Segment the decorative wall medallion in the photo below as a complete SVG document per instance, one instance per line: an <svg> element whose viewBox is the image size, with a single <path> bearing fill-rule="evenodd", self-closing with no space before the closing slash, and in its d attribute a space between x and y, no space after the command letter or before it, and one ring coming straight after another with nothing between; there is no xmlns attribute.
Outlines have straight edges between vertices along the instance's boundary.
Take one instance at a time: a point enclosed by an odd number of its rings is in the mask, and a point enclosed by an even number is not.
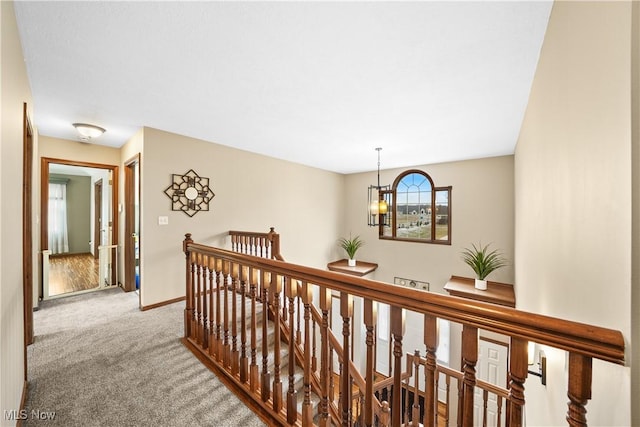
<svg viewBox="0 0 640 427"><path fill-rule="evenodd" d="M182 211L190 217L193 217L198 211L209 211L209 202L216 195L209 189L209 178L201 177L191 169L183 175L172 174L172 184L163 192L172 200L172 211Z"/></svg>

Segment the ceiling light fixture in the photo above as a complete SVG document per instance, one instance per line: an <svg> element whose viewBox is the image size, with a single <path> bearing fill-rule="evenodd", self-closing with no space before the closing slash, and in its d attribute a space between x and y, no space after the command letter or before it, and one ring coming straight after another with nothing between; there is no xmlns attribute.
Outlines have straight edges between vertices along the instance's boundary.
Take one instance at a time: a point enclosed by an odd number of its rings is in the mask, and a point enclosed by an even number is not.
<svg viewBox="0 0 640 427"><path fill-rule="evenodd" d="M101 127L89 124L83 123L73 123L73 125L76 129L80 135L80 139L84 141L89 141L89 140L97 138L103 134L106 130Z"/></svg>
<svg viewBox="0 0 640 427"><path fill-rule="evenodd" d="M385 196L389 194L390 186L388 185L380 186L380 152L383 148L379 147L375 149L378 153L377 176L377 185L370 185L368 188L368 226L388 226L388 205Z"/></svg>

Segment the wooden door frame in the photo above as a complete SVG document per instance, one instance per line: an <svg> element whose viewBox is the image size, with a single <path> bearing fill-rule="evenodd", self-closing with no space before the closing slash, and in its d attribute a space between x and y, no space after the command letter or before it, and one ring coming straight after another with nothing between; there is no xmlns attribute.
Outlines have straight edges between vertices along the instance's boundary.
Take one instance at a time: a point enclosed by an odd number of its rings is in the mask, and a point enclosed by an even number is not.
<svg viewBox="0 0 640 427"><path fill-rule="evenodd" d="M112 165L80 161L54 158L41 157L41 197L40 246L41 252L48 249L48 211L49 185L49 166L51 163L60 164L71 166L76 166L110 170L112 183L111 211L112 221L111 239L112 245L118 245L118 198L119 188L118 184L119 168L117 165ZM117 278L117 262L112 262L112 277ZM117 252L114 250L113 260L116 260ZM43 283L39 282L42 290Z"/></svg>
<svg viewBox="0 0 640 427"><path fill-rule="evenodd" d="M134 165L138 164L138 175L140 178L141 156L139 153L129 159L124 164L124 198L125 202L124 207L125 214L124 237L124 268L123 289L128 292L136 290L135 283L135 265L134 261L135 254L132 239L132 235L135 231L135 188Z"/></svg>
<svg viewBox="0 0 640 427"><path fill-rule="evenodd" d="M94 259L99 259L99 247L101 242L102 212L102 208L103 186L102 178L94 182L94 231L93 242Z"/></svg>
<svg viewBox="0 0 640 427"><path fill-rule="evenodd" d="M33 192L33 129L28 114L27 103L23 103L23 175L22 216L22 270L23 292L23 322L24 344L24 380L27 381L27 346L33 343L34 332L33 323L33 289L34 285L33 274L33 231L32 227L33 215L33 204L32 200Z"/></svg>

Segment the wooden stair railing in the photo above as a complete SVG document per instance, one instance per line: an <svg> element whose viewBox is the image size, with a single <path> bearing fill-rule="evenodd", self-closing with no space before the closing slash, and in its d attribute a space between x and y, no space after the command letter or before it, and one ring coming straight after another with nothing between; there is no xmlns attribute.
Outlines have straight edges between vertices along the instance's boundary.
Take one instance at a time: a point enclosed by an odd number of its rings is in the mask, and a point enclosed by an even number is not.
<svg viewBox="0 0 640 427"><path fill-rule="evenodd" d="M354 422L360 425L400 425L408 423L436 426L437 384L440 374L458 381L459 403L449 412L457 414L457 424L465 427L474 425L474 390L479 387L483 393L494 393L503 398L507 427L518 427L523 424L524 384L527 377L527 341L569 351L567 424L571 426L586 426L586 404L591 396L591 370L593 358L624 365L624 341L621 333L617 331L535 314L490 304L400 287L366 279L196 244L188 233L183 243L186 261L185 345L227 381L270 423L285 425L329 425L332 421L323 391L330 390L327 398L339 395L339 424L354 425L351 396L353 383L364 392L361 417ZM365 375L360 375L348 356L342 357L340 381L335 385L331 372L335 353L331 348L331 335L326 320L331 293L340 294L344 356L349 354L352 298L362 297L365 315L367 363ZM391 306L391 326L393 359L391 401L374 404L374 388L372 358L375 301ZM478 328L511 337L508 392L484 386L475 376L478 350ZM462 368L460 372L436 366L436 322L438 318L462 324ZM425 354L405 355L402 350L403 330L403 309L423 314ZM315 410L311 402L313 351L316 335L320 336L320 366L318 383L322 400ZM288 300L289 345L281 346L280 328L283 302ZM424 404L420 410L402 405L402 393L420 394ZM297 409L296 376L296 363L304 367L301 411ZM294 332L297 324L294 303L300 297L304 308L304 327ZM410 380L418 375L418 368L424 376L424 390ZM312 321L314 305L319 305L320 322ZM291 357L299 344L302 357ZM403 357L407 365L403 372Z"/></svg>
<svg viewBox="0 0 640 427"><path fill-rule="evenodd" d="M290 353L304 370L310 364L305 362L305 355L312 354L312 359L308 382L310 389L320 397L325 409L321 412L327 416L321 418L324 423L328 423L330 418L334 423L340 422L341 415L339 407L340 403L329 398L328 386L324 387L320 380L321 372L317 360L315 349L315 333L313 337L313 354L308 347L301 347L302 339L300 302L305 305L305 333L306 335L309 328L306 322L310 321L314 329L322 327L323 319L317 308L310 303L311 295L302 296L308 291L303 288L302 283L298 282L293 295L288 304L289 310L287 310L287 299L282 300L282 315L280 319L280 330L282 342L292 346L294 351ZM269 233L260 233L241 231L230 231L232 251L265 258L269 258L283 261L285 260L280 251L280 244L279 235L272 226ZM329 352L336 355L339 364L344 363L343 349L332 330L326 327ZM365 390L365 382L352 360L348 359L349 368L353 375L353 380L360 390ZM294 345L290 337L294 336L292 325L293 314L297 314L297 325ZM377 413L382 413L384 406L374 397L374 407ZM303 407L303 417L309 417L310 406L306 401ZM326 303L329 308L325 315L329 315L331 298L327 295ZM304 340L305 345L309 344L310 336ZM297 311L294 307L294 300L298 303ZM307 310L309 310L309 319L307 319ZM273 316L273 309L268 313ZM287 321L288 317L291 321L290 325ZM293 393L288 390L289 396ZM357 399L358 395L352 398Z"/></svg>

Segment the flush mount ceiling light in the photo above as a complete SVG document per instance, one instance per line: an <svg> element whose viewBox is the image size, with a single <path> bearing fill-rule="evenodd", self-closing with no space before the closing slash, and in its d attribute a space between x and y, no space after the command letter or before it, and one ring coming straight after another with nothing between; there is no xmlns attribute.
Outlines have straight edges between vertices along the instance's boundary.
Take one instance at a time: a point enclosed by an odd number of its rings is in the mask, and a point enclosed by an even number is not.
<svg viewBox="0 0 640 427"><path fill-rule="evenodd" d="M89 124L83 123L73 123L73 125L76 129L80 135L80 139L83 141L89 141L98 137L102 135L106 130L101 127Z"/></svg>

